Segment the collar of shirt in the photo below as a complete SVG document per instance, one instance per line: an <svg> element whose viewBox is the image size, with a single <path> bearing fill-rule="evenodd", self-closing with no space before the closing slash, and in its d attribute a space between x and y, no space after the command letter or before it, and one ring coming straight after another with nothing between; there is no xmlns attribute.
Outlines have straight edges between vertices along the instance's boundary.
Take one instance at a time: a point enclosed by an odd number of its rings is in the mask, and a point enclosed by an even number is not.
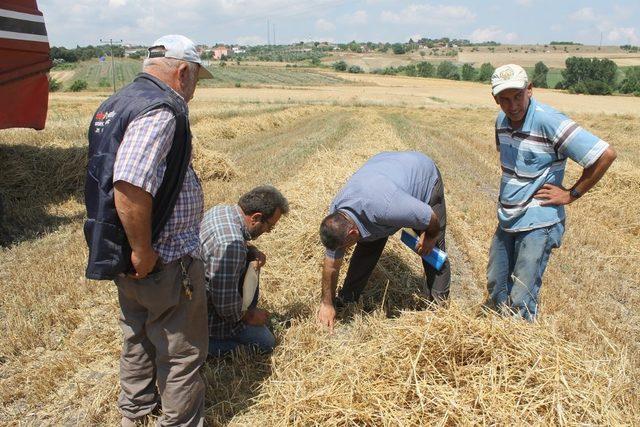
<svg viewBox="0 0 640 427"><path fill-rule="evenodd" d="M235 211L237 215L235 220L237 220L243 235L246 241L252 240L252 238L246 226L246 224L244 218L244 213L238 204L235 207Z"/></svg>
<svg viewBox="0 0 640 427"><path fill-rule="evenodd" d="M360 234L360 238L363 239L369 237L371 234L364 226L354 213L350 210L348 209L340 208L337 210L345 214L354 221L358 229Z"/></svg>

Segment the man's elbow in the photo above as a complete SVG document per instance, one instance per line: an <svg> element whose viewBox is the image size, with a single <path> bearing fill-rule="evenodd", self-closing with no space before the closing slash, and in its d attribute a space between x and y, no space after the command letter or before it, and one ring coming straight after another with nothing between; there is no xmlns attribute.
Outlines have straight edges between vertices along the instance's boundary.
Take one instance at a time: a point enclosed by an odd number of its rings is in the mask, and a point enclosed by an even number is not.
<svg viewBox="0 0 640 427"><path fill-rule="evenodd" d="M615 150L611 147L608 147L605 151L602 156L607 165L611 165L616 159L617 158L617 154Z"/></svg>

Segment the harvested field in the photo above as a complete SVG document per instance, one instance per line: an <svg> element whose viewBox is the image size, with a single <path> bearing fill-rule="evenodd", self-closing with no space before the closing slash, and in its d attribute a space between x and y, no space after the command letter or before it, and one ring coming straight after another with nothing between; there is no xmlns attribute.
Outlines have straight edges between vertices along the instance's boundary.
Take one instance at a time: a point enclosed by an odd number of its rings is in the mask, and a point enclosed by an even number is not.
<svg viewBox="0 0 640 427"><path fill-rule="evenodd" d="M291 211L272 232L255 242L269 257L262 276L261 305L272 312L278 346L272 357L243 355L207 362L207 419L211 425L417 425L436 424L633 425L640 422L640 363L636 355L640 353L640 225L637 214L640 148L637 143L639 98L576 97L551 91L537 91L538 98L573 113L576 120L615 146L620 156L597 188L568 209L568 224L563 245L551 258L542 290L541 321L532 325L481 314L489 239L496 225L495 206L500 171L493 140L494 108L486 86L435 80L354 76L361 85L271 89L220 88L200 90L190 107L197 148L193 158L203 180L206 206L235 202L244 191L258 184L272 183L290 199ZM82 188L86 127L92 112L107 94L87 93L79 95L53 94L46 131L0 131L0 189L5 206L0 254L0 322L5 332L0 338L0 424L117 425L118 360L120 343L115 286L83 279L86 251L82 234ZM436 160L444 177L449 219L448 241L452 265L452 306L447 310L427 311L417 295L422 271L413 254L391 238L360 305L342 313L334 336L315 326L322 249L316 231L331 199L347 177L370 156L382 150L421 150ZM570 167L567 182L577 179L579 169Z"/></svg>
<svg viewBox="0 0 640 427"><path fill-rule="evenodd" d="M534 67L537 62L541 61L551 68L564 68L566 59L573 56L602 59L607 58L612 60L619 66L633 66L640 65L640 54L627 52L616 46L584 46L578 45L566 46L566 52L563 45L556 46L532 45L503 45L495 47L478 46L472 47L464 46L459 49L439 48L436 55L429 54L430 50L421 50L399 55L394 54L390 51L385 53L377 52L358 53L348 52L337 52L323 59L324 64L329 64L342 59L350 65L357 65L368 71L394 66L395 67L426 60L435 64L444 61L450 61L460 63L470 63L477 67L483 63L488 62L496 66L508 63L516 63L526 67ZM445 56L446 52L456 53L452 56Z"/></svg>

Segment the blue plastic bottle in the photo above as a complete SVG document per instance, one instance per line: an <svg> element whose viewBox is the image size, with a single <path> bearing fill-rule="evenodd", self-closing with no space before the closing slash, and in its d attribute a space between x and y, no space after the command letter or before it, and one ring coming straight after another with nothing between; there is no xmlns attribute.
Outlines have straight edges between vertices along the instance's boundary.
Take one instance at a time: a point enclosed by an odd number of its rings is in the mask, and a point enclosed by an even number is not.
<svg viewBox="0 0 640 427"><path fill-rule="evenodd" d="M447 253L441 250L436 247L428 254L421 256L426 262L437 270L440 271L444 264L447 258ZM407 246L415 252L415 249L418 242L418 236L410 229L403 229L401 233L401 241Z"/></svg>

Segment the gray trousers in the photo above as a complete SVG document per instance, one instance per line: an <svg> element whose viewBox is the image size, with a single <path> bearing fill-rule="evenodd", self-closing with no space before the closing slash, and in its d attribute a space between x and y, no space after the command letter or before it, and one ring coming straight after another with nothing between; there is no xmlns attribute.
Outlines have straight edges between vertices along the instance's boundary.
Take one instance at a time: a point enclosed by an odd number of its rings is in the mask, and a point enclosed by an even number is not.
<svg viewBox="0 0 640 427"><path fill-rule="evenodd" d="M141 280L124 277L116 280L121 311L120 324L124 339L120 363L120 375L121 391L118 404L122 416L133 420L149 414L161 400L163 415L158 424L163 426L184 425L192 426L203 425L204 417L204 400L205 386L199 371L206 358L208 343L207 310L204 277L204 266L202 262L185 255L181 260L168 264L158 271ZM183 275L180 261L186 269L193 289L191 300L186 295L182 283Z"/></svg>

